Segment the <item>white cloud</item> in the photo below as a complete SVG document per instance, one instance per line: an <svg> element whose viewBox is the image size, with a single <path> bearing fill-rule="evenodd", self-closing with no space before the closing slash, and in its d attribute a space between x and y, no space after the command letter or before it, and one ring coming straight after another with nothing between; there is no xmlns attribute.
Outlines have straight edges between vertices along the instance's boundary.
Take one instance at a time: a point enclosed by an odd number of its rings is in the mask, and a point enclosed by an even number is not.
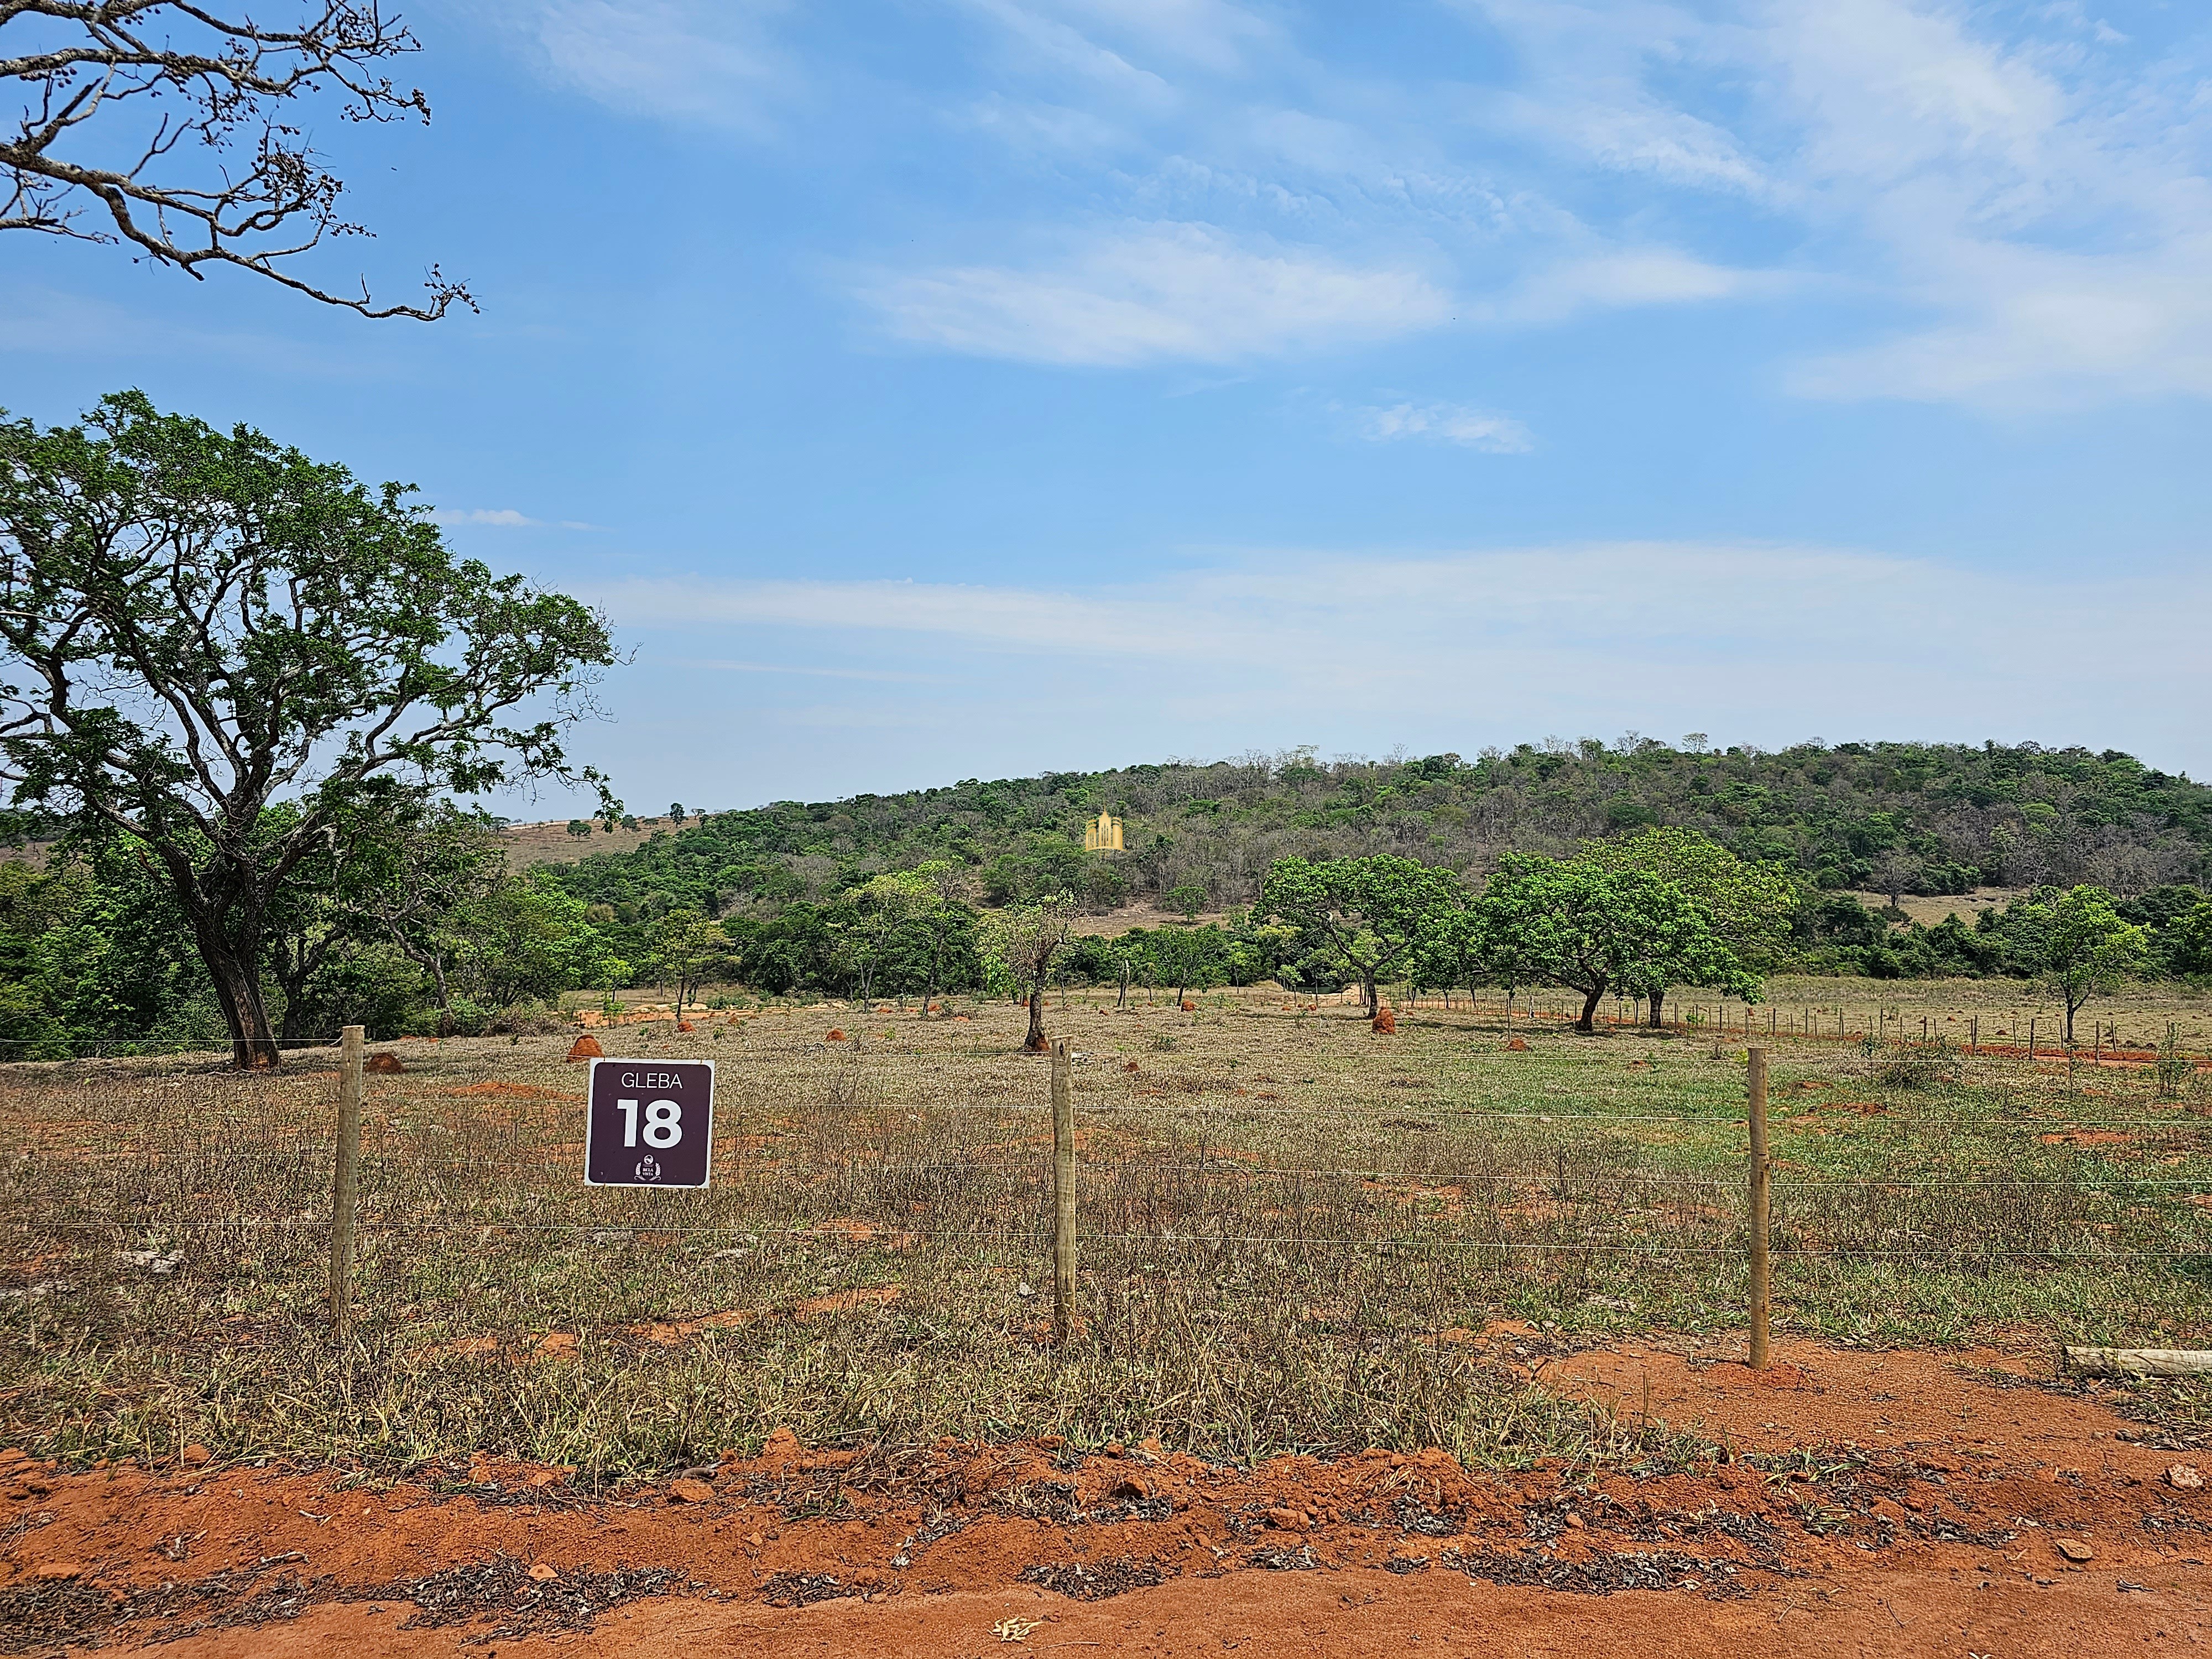
<svg viewBox="0 0 2212 1659"><path fill-rule="evenodd" d="M787 0L521 0L496 9L495 16L531 41L540 70L550 79L623 112L688 125L757 131L769 124L764 105L791 88L799 71L772 39L771 21L787 9Z"/></svg>
<svg viewBox="0 0 2212 1659"><path fill-rule="evenodd" d="M509 528L526 527L586 531L599 528L587 522L568 520L545 520L528 516L514 508L476 509L436 508L430 513L431 520L442 526L473 526Z"/></svg>
<svg viewBox="0 0 2212 1659"><path fill-rule="evenodd" d="M899 338L967 354L1061 365L1123 366L1170 360L1218 362L1389 337L1434 326L1450 315L1450 300L1423 272L1400 265L1347 264L1320 251L1237 238L1209 224L1139 224L1101 238L1058 263L1024 268L982 264L884 276L863 286L859 294Z"/></svg>
<svg viewBox="0 0 2212 1659"><path fill-rule="evenodd" d="M1124 740L1136 718L1118 689L1172 664L1177 711L1200 708L1227 733L1277 731L1283 666L1297 663L1302 702L1339 720L1389 731L1409 707L1473 710L1491 729L1557 730L1562 722L1694 730L1732 710L1735 730L1764 741L1817 730L1964 736L2014 733L2053 742L2105 734L2113 708L2172 711L2131 721L2118 740L2139 743L2148 731L2190 763L2209 758L2192 714L2212 697L2212 661L2196 647L2197 619L2212 605L2212 572L2188 568L2122 576L2014 572L2007 580L2007 629L1960 631L1955 619L1986 608L1987 573L1926 560L1786 544L1609 543L1390 557L1309 551L1273 553L1124 586L1078 590L891 582L670 580L614 584L589 594L625 629L710 629L716 639L799 632L843 641L860 661L956 676L943 699L974 696L978 684L1031 684L1036 659L1056 663L1054 694L1070 716L1104 696ZM1805 593L1881 593L1885 625L1871 634L1852 606L1807 605Z"/></svg>
<svg viewBox="0 0 2212 1659"><path fill-rule="evenodd" d="M1373 441L1385 441L1411 438L1431 438L1492 453L1525 453L1534 448L1530 435L1524 424L1509 416L1449 403L1419 404L1402 402L1392 405L1367 407L1358 411L1362 434Z"/></svg>
<svg viewBox="0 0 2212 1659"><path fill-rule="evenodd" d="M1626 247L1565 259L1533 273L1502 296L1475 309L1475 314L1499 323L1548 323L1564 320L1587 310L1702 302L1783 291L1791 280L1780 273L1741 270L1707 263L1668 247Z"/></svg>
<svg viewBox="0 0 2212 1659"><path fill-rule="evenodd" d="M1250 49L1272 37L1273 28L1255 13L1224 0L966 0L972 8L994 19L1024 45L1074 67L1095 72L1109 63L1121 73L1132 72L1128 58L1149 54L1218 73L1231 73L1245 66ZM1096 34L1119 43L1113 50L1095 42Z"/></svg>
<svg viewBox="0 0 2212 1659"><path fill-rule="evenodd" d="M1808 396L1911 398L2005 408L2173 392L2212 394L2212 294L2203 278L2212 249L2212 101L2203 97L2203 68L2183 46L2164 58L2147 56L2072 5L2018 13L1914 0L1747 1L1694 9L1649 0L1465 0L1513 40L1527 64L1527 84L1485 106L1486 118L1611 169L1650 173L1677 185L1743 193L1786 217L1826 273L1893 303L1905 319L1882 339L1817 354L1793 369L1789 384Z"/></svg>

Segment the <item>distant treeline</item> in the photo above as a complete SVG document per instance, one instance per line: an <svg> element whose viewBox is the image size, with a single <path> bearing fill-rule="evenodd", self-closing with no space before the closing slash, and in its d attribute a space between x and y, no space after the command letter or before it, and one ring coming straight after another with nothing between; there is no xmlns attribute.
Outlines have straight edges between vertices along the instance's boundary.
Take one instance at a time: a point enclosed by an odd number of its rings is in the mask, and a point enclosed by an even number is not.
<svg viewBox="0 0 2212 1659"><path fill-rule="evenodd" d="M1774 755L1636 743L1529 747L1479 758L1321 764L1307 755L1016 781L704 817L629 853L510 873L491 822L444 805L348 818L262 920L264 993L285 1036L304 1039L358 1019L380 1034L529 1029L564 997L607 998L625 987L723 988L722 994L906 995L1018 989L1002 939L1006 918L1049 900L1095 913L1142 896L1192 919L1108 937L1072 937L1051 956L1054 981L1185 988L1273 981L1312 991L1348 982L1346 956L1312 921L1285 920L1279 878L1285 870L1382 860L1435 876L1434 903L1473 914L1518 860L1560 859L1603 870L1664 853L1658 871L1711 910L1692 874L1759 896L1764 930L1747 968L1899 977L2033 975L2045 970L2050 895L1928 927L1867 906L1847 888L1929 893L1990 884L2098 890L2133 936L2130 975L2212 976L2212 908L2202 891L2210 790L2112 753L1883 744L1807 745ZM182 915L140 845L113 836L59 844L43 865L0 865L0 1057L218 1038L225 1024ZM1515 924L1498 923L1479 963L1467 939L1445 948L1416 915L1387 978L1439 985L1501 972ZM1125 817L1128 852L1084 853L1082 822L1103 809Z"/></svg>
<svg viewBox="0 0 2212 1659"><path fill-rule="evenodd" d="M1958 895L1977 887L2098 884L2125 898L2212 878L2212 789L2112 750L1879 743L1807 744L1773 752L1630 738L1610 745L1593 740L1404 760L1321 762L1307 750L1207 764L1179 763L983 782L809 805L789 802L711 816L627 854L588 857L557 873L562 886L634 924L677 905L720 916L829 900L878 872L943 859L970 872L988 905L1065 890L1094 912L1195 885L1214 910L1255 902L1263 874L1277 859L1398 854L1480 878L1509 850L1565 854L1582 842L1659 824L1699 830L1748 863L1776 867L1813 890ZM1127 852L1108 858L1083 853L1082 824L1103 810L1124 817Z"/></svg>

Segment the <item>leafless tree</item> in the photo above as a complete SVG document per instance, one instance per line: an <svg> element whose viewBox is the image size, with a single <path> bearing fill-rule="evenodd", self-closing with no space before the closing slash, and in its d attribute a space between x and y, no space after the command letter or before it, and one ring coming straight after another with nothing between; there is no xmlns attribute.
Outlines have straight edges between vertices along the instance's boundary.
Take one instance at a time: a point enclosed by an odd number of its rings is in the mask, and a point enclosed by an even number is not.
<svg viewBox="0 0 2212 1659"><path fill-rule="evenodd" d="M377 305L364 283L358 296L329 292L293 275L282 264L331 239L371 234L339 213L343 182L328 171L290 115L295 102L313 93L336 93L343 120L372 124L430 117L427 97L376 72L380 63L420 49L412 33L372 0L280 0L279 9L301 13L288 27L222 14L188 0L0 0L0 80L20 97L13 114L0 112L0 230L28 230L139 249L138 254L204 279L206 265L237 265L316 300L375 318L438 319L457 302L476 308L466 287L430 267L422 305Z"/></svg>

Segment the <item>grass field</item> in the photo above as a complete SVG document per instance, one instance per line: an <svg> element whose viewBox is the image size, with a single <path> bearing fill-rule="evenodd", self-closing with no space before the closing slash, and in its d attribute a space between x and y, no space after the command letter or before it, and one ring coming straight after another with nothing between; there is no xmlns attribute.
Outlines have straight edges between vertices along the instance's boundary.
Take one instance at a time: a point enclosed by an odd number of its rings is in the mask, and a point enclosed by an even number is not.
<svg viewBox="0 0 2212 1659"><path fill-rule="evenodd" d="M791 1428L806 1443L902 1446L1058 1434L1076 1448L1148 1438L1226 1460L1367 1447L1443 1446L1472 1464L1517 1465L1541 1456L1650 1464L1686 1451L1672 1436L1541 1392L1492 1359L1482 1333L1512 1318L1538 1351L1653 1330L1723 1349L1743 1324L1743 1039L1603 1033L1423 1005L1381 1036L1349 1009L1242 993L1206 996L1195 1012L1073 997L1050 1024L1073 1041L1081 1159L1079 1332L1064 1352L1048 1344L1047 1063L1017 1052L1021 1011L988 1004L924 1022L910 1010L781 1009L625 1030L609 1050L719 1060L715 1187L702 1195L584 1189L580 1182L582 1067L563 1065L566 1036L394 1044L408 1070L368 1079L356 1341L337 1352L324 1315L334 1054L307 1054L276 1078L239 1077L212 1060L15 1066L0 1070L0 1436L50 1457L165 1459L194 1441L222 1455L403 1467L474 1450L578 1468L592 1484L669 1470ZM1902 1008L1883 1042L1778 1037L1773 1057L1778 1326L1869 1346L2081 1341L2203 1346L2212 1312L2212 1139L2204 1073L1966 1055L1917 1034L2013 1011L1955 985ZM2194 1005L2144 1003L2119 1012L2123 1031L2190 1018ZM1844 1006L1832 985L1778 985L1777 1008Z"/></svg>

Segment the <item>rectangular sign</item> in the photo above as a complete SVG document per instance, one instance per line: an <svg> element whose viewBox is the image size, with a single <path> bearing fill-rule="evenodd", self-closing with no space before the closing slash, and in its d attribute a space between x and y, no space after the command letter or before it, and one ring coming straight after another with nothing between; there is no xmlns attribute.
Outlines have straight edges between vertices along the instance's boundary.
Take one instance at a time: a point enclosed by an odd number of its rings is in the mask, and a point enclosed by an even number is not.
<svg viewBox="0 0 2212 1659"><path fill-rule="evenodd" d="M585 1179L586 1185L702 1189L710 1183L714 1061L599 1058L592 1060L588 1097Z"/></svg>

